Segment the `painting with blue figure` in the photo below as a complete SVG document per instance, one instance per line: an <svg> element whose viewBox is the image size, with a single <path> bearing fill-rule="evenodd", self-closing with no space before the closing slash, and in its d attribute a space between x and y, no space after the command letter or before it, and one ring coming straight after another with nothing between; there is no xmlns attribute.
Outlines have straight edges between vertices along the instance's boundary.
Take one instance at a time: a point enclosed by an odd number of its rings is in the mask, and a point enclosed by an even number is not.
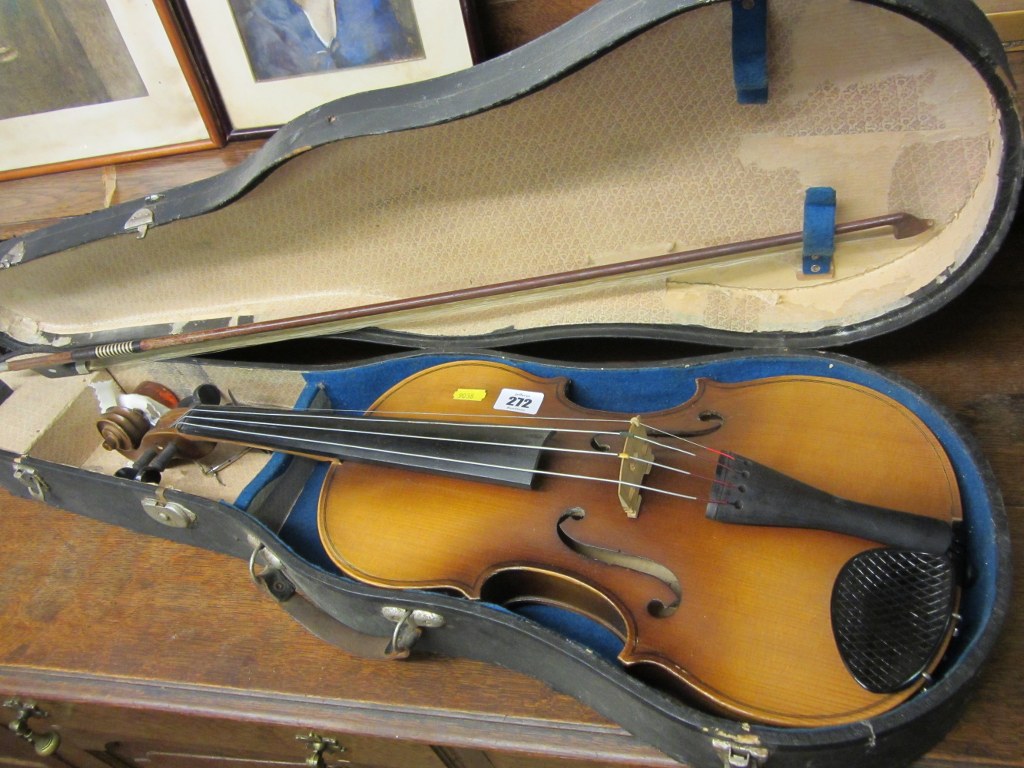
<svg viewBox="0 0 1024 768"><path fill-rule="evenodd" d="M230 0L230 6L239 29L255 80L262 81L321 73L335 70L424 58L423 44L411 0Z"/></svg>

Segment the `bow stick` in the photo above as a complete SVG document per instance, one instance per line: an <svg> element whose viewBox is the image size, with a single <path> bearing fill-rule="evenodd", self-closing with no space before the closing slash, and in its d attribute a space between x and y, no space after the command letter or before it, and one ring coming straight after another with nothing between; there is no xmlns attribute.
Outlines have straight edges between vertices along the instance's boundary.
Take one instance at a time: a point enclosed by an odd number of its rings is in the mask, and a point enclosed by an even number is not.
<svg viewBox="0 0 1024 768"><path fill-rule="evenodd" d="M205 353L258 344L277 339L298 337L303 331L309 334L366 327L369 319L386 317L499 296L503 296L639 273L645 273L723 257L799 244L805 235L801 231L655 256L472 287L468 287L413 297L284 318L147 338L73 348L53 353L0 362L0 371L43 370L73 364L85 371L136 358L173 357L188 353ZM842 235L891 226L896 240L912 237L929 230L933 223L902 212L837 224L834 233Z"/></svg>

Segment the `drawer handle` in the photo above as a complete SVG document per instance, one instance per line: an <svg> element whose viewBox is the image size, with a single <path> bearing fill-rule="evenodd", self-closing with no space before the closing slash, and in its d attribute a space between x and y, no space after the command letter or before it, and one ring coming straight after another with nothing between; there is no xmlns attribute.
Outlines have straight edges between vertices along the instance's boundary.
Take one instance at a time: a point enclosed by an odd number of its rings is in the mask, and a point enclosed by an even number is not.
<svg viewBox="0 0 1024 768"><path fill-rule="evenodd" d="M309 733L296 735L296 740L306 743L311 753L305 760L306 765L312 768L327 768L327 764L324 759L325 755L344 752L345 748L336 739L322 736L311 731Z"/></svg>
<svg viewBox="0 0 1024 768"><path fill-rule="evenodd" d="M57 752L61 742L59 734L53 731L46 733L36 733L28 724L28 720L32 718L44 718L49 717L47 713L39 709L32 702L22 702L17 699L11 699L4 702L4 707L15 710L16 714L14 719L8 725L8 729L19 738L32 744L35 752L40 756L45 757L51 756Z"/></svg>

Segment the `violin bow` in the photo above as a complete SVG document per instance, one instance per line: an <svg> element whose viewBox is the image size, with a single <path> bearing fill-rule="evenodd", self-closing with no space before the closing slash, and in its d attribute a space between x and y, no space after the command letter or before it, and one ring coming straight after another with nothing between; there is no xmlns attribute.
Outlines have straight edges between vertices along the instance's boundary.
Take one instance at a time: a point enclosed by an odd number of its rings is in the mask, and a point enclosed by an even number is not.
<svg viewBox="0 0 1024 768"><path fill-rule="evenodd" d="M28 370L42 371L73 364L82 373L139 358L169 358L188 354L207 353L307 335L368 327L370 320L501 296L505 296L641 273L653 272L709 260L800 244L805 234L801 231L690 250L471 287L297 316L139 339L78 347L56 352L0 362L0 372ZM881 216L836 224L835 235L844 235L891 226L895 240L913 237L928 230L933 223L904 212L897 212Z"/></svg>

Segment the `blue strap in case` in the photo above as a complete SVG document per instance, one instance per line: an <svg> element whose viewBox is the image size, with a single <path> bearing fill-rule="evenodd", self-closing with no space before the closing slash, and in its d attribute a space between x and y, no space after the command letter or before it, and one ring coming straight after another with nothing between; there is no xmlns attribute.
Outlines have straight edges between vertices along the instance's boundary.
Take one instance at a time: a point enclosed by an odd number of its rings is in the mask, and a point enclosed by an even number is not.
<svg viewBox="0 0 1024 768"><path fill-rule="evenodd" d="M737 99L740 104L765 104L768 100L767 33L767 0L732 0L732 48L734 77L737 94Z"/></svg>
<svg viewBox="0 0 1024 768"><path fill-rule="evenodd" d="M834 267L833 258L835 247L836 209L836 190L830 187L812 187L806 191L804 214L803 275L817 277L832 275Z"/></svg>

